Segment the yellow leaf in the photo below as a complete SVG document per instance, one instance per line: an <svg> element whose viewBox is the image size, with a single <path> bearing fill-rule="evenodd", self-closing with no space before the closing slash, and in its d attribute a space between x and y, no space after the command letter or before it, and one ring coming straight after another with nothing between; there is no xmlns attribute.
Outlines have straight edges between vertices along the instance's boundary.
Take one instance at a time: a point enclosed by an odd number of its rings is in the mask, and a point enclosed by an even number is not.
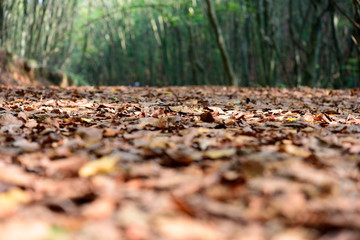
<svg viewBox="0 0 360 240"><path fill-rule="evenodd" d="M171 106L169 107L171 111L185 113L189 113L190 111L190 109L188 107L184 106Z"/></svg>
<svg viewBox="0 0 360 240"><path fill-rule="evenodd" d="M236 123L237 122L233 119L225 119L224 122L224 124L228 126L235 125Z"/></svg>
<svg viewBox="0 0 360 240"><path fill-rule="evenodd" d="M305 127L307 128L301 129L301 132L313 132L314 130L314 129L310 127Z"/></svg>
<svg viewBox="0 0 360 240"><path fill-rule="evenodd" d="M287 129L286 132L290 134L290 133L293 134L297 134L298 130L297 132L297 129Z"/></svg>
<svg viewBox="0 0 360 240"><path fill-rule="evenodd" d="M297 121L299 119L293 118L288 118L285 120L290 121Z"/></svg>
<svg viewBox="0 0 360 240"><path fill-rule="evenodd" d="M64 108L61 108L61 110L71 112L75 112L79 111L79 108L66 107L62 107Z"/></svg>
<svg viewBox="0 0 360 240"><path fill-rule="evenodd" d="M212 159L217 159L225 157L230 157L236 154L236 149L223 149L219 150L210 150L204 153L205 156Z"/></svg>
<svg viewBox="0 0 360 240"><path fill-rule="evenodd" d="M83 165L79 171L79 175L82 177L88 177L93 176L99 174L107 174L115 171L116 169L116 163L118 162L119 158L114 156L105 156L95 161L87 162L84 166Z"/></svg>
<svg viewBox="0 0 360 240"><path fill-rule="evenodd" d="M12 189L7 192L0 194L0 207L7 211L15 210L18 206L18 205L23 204L30 202L31 199L28 193L20 189L16 188Z"/></svg>
<svg viewBox="0 0 360 240"><path fill-rule="evenodd" d="M192 105L197 105L198 104L198 100L192 100L190 101L186 101L185 104L187 105L194 106Z"/></svg>
<svg viewBox="0 0 360 240"><path fill-rule="evenodd" d="M206 128L198 128L198 132L201 134L206 134L210 132L210 130Z"/></svg>
<svg viewBox="0 0 360 240"><path fill-rule="evenodd" d="M311 154L311 153L296 146L291 144L290 146L290 144L286 144L281 147L283 150L284 151L290 154L296 155L297 156L306 158L310 156Z"/></svg>
<svg viewBox="0 0 360 240"><path fill-rule="evenodd" d="M90 123L95 120L93 119L81 118L82 121L88 123Z"/></svg>

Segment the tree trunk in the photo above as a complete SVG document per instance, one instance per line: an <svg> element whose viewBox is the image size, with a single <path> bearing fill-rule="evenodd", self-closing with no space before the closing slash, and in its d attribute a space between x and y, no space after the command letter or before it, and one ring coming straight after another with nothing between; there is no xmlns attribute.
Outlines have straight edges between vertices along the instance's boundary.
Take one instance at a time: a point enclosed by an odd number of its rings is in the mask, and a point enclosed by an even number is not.
<svg viewBox="0 0 360 240"><path fill-rule="evenodd" d="M338 79L335 79L334 84L333 82L333 87L338 88L343 88L344 82L343 59L342 53L341 50L339 38L337 30L337 26L335 24L335 8L332 6L330 9L330 14L331 20L330 18L331 24L332 34L333 42L335 49L336 58L338 63L339 75Z"/></svg>
<svg viewBox="0 0 360 240"><path fill-rule="evenodd" d="M220 51L223 63L224 63L226 73L228 81L228 85L238 85L238 81L234 73L234 72L230 58L228 52L226 48L226 44L223 36L222 31L219 25L215 11L214 7L211 1L212 0L205 0L205 1L207 5L207 11L211 25L215 33L217 42L217 45Z"/></svg>
<svg viewBox="0 0 360 240"><path fill-rule="evenodd" d="M179 65L178 66L179 82L178 80L177 85L183 85L185 82L184 71L184 67L183 48L183 42L181 34L181 30L179 27L175 26L176 39L177 43L177 57Z"/></svg>
<svg viewBox="0 0 360 240"><path fill-rule="evenodd" d="M191 67L192 77L192 83L190 84L199 85L199 80L196 67L196 57L194 43L193 33L191 25L188 22L187 25L189 33L189 44L188 53Z"/></svg>
<svg viewBox="0 0 360 240"><path fill-rule="evenodd" d="M355 28L354 41L357 49L358 59L358 63L357 61L359 73L360 71L360 27L359 29L360 21L360 4L357 0L353 0L353 4L355 9L354 14L354 20L357 25L358 26L354 26ZM360 80L360 74L359 77L355 80L354 85L355 86L357 86Z"/></svg>
<svg viewBox="0 0 360 240"><path fill-rule="evenodd" d="M4 31L3 33L4 19L4 0L0 0L0 45L4 44L3 43L3 39Z"/></svg>
<svg viewBox="0 0 360 240"><path fill-rule="evenodd" d="M321 46L322 30L322 18L326 11L326 9L322 11L321 8L322 4L316 1L313 2L314 14L314 18L313 22L311 26L311 30L309 42L307 46L306 59L305 73L303 81L303 84L307 86L315 86L317 79L317 68L319 60L320 50Z"/></svg>
<svg viewBox="0 0 360 240"><path fill-rule="evenodd" d="M43 26L46 12L48 8L48 0L43 0L42 5L42 14L40 20L40 22L37 27L37 36L35 41L35 45L33 51L31 55L37 57L38 49L38 48L40 44L40 39L42 35Z"/></svg>

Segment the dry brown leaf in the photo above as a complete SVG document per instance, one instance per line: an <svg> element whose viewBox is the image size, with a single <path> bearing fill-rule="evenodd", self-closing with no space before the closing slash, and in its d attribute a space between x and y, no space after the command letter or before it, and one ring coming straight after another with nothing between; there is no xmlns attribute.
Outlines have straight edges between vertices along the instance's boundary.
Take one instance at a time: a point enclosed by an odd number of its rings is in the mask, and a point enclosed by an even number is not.
<svg viewBox="0 0 360 240"><path fill-rule="evenodd" d="M30 142L25 139L21 139L16 141L13 143L14 146L22 149L23 151L28 152L34 152L40 149L40 145L36 142Z"/></svg>
<svg viewBox="0 0 360 240"><path fill-rule="evenodd" d="M3 219L0 223L0 239L85 239L124 239L131 240L164 239L201 239L266 240L292 239L327 240L358 239L360 226L359 187L359 122L358 95L349 90L331 90L304 88L289 89L216 87L191 87L143 88L117 87L31 88L25 89L0 86L0 200L6 208L1 209ZM21 191L31 199L23 202L10 192L14 189Z"/></svg>
<svg viewBox="0 0 360 240"><path fill-rule="evenodd" d="M97 220L100 219L104 219L112 216L116 207L115 204L114 200L109 198L100 198L84 206L81 212L83 216L89 219L93 219Z"/></svg>
<svg viewBox="0 0 360 240"><path fill-rule="evenodd" d="M87 128L81 127L83 128L78 128L76 132L78 136L80 136L88 146L92 145L99 142L102 138L103 136L103 132L101 129L93 128Z"/></svg>
<svg viewBox="0 0 360 240"><path fill-rule="evenodd" d="M169 106L169 109L172 111L176 112L180 112L186 114L191 112L190 108L189 108L185 106Z"/></svg>
<svg viewBox="0 0 360 240"><path fill-rule="evenodd" d="M311 154L311 152L307 151L296 146L291 144L285 144L280 147L280 150L293 155L306 158L310 156Z"/></svg>
<svg viewBox="0 0 360 240"><path fill-rule="evenodd" d="M216 121L215 120L211 112L205 112L200 115L200 119L204 122L207 122L211 123Z"/></svg>
<svg viewBox="0 0 360 240"><path fill-rule="evenodd" d="M23 125L23 121L20 120L16 117L11 114L5 113L7 114L2 115L0 119L0 126L16 126L21 127Z"/></svg>
<svg viewBox="0 0 360 240"><path fill-rule="evenodd" d="M225 239L225 235L222 233L216 230L217 228L209 224L203 223L198 221L194 221L193 219L182 217L172 217L162 216L164 217L159 217L154 220L155 224L155 230L156 230L165 237L169 239L177 240L181 240L188 239L186 240L208 239Z"/></svg>

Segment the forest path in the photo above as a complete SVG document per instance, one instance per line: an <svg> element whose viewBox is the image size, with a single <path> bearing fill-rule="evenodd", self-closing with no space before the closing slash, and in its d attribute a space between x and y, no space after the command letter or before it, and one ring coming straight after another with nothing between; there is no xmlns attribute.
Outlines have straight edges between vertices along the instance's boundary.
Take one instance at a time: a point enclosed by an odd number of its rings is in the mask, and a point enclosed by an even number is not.
<svg viewBox="0 0 360 240"><path fill-rule="evenodd" d="M125 87L29 88L25 89L0 87L0 219L0 239L108 239L177 239L181 240L190 239L278 240L283 239L360 239L360 204L359 200L360 158L360 90L290 89L206 87L131 88Z"/></svg>

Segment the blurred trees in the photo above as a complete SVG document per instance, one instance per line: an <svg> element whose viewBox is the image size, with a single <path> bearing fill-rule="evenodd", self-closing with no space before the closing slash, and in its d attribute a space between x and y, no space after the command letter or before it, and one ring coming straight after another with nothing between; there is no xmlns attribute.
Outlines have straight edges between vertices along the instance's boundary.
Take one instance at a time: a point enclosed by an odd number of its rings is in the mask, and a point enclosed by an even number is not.
<svg viewBox="0 0 360 240"><path fill-rule="evenodd" d="M2 47L19 55L35 60L42 65L64 70L81 76L94 85L133 85L136 81L141 85L201 85L205 84L255 86L294 86L305 85L315 87L333 87L337 88L358 86L360 77L360 6L358 0L347 1L325 0L132 0L101 0L97 1L85 0L0 0L0 43Z"/></svg>
<svg viewBox="0 0 360 240"><path fill-rule="evenodd" d="M41 64L55 66L60 69L73 52L74 41L75 37L73 32L75 14L77 10L77 0L55 1L57 0L2 0L0 6L0 27L1 31L0 36L1 46L20 55L20 56L39 61Z"/></svg>

